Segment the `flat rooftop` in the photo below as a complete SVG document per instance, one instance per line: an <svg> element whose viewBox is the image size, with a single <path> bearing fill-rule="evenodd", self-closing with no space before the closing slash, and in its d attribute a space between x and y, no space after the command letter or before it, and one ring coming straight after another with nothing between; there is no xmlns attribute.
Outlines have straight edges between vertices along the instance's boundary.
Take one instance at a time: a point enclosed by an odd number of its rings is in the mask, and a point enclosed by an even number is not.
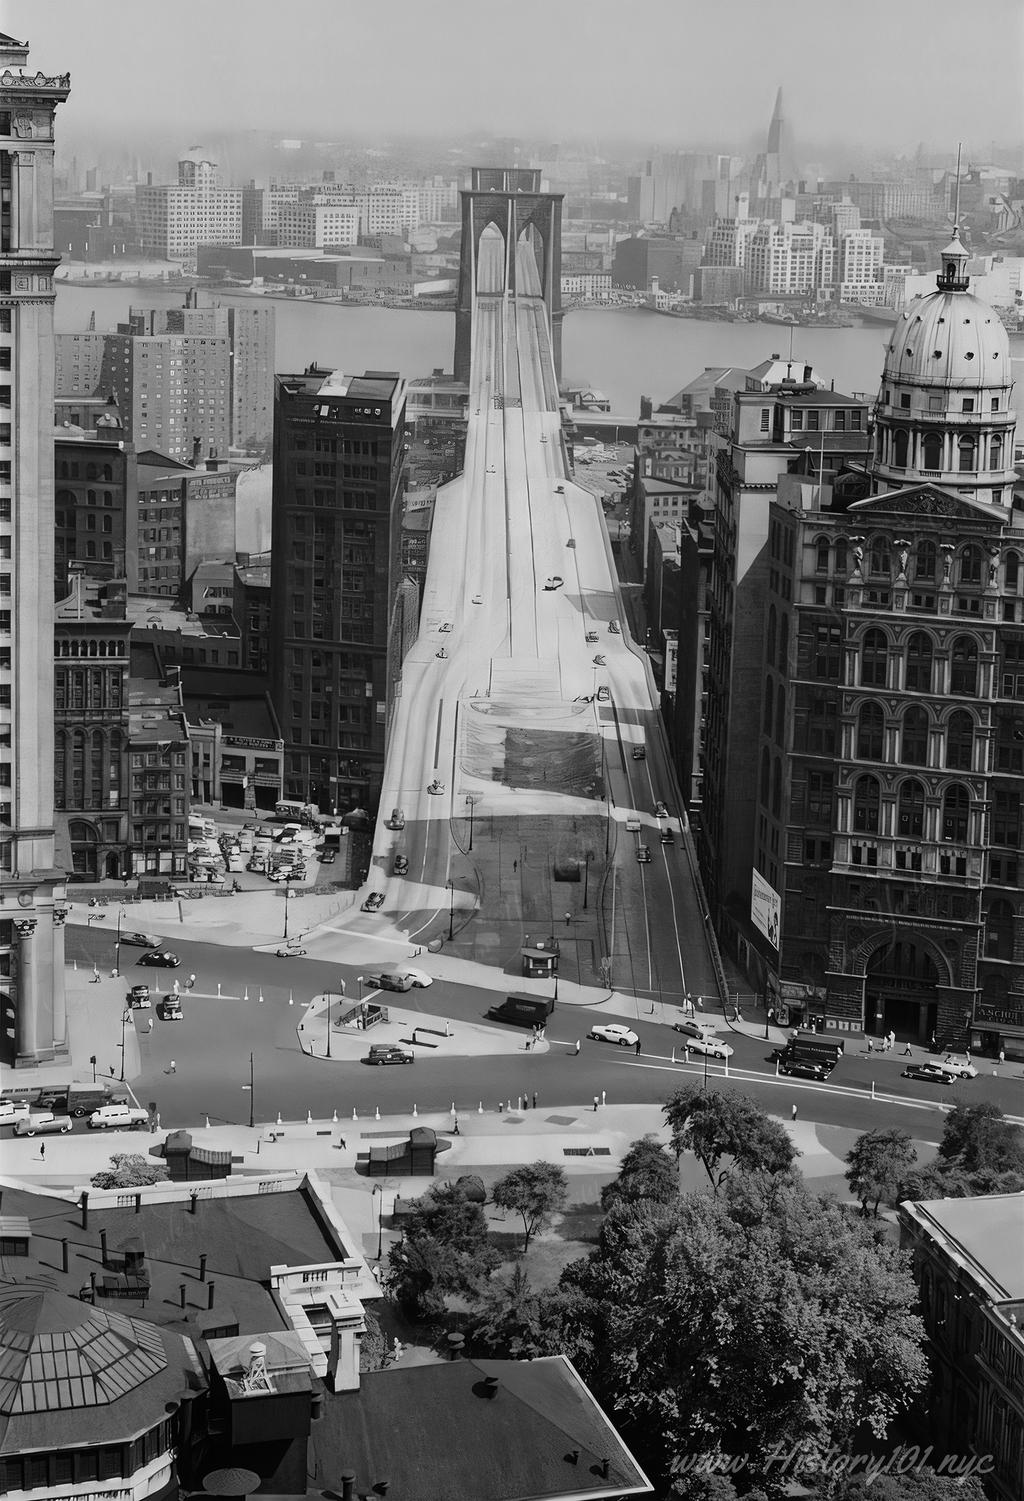
<svg viewBox="0 0 1024 1501"><path fill-rule="evenodd" d="M994 1301L1024 1301L1024 1194L1001 1194L967 1198L926 1201L910 1205L917 1219L936 1237L948 1242L953 1255L964 1262L969 1270L998 1289Z"/></svg>

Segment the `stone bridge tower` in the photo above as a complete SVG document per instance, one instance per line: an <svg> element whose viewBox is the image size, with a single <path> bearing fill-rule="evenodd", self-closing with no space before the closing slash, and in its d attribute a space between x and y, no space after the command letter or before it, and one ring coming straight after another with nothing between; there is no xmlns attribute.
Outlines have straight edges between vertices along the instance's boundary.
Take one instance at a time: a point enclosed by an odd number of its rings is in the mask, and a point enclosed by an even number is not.
<svg viewBox="0 0 1024 1501"><path fill-rule="evenodd" d="M472 304L475 291L480 237L488 225L497 228L505 239L505 284L495 292L517 292L515 247L524 231L531 228L541 285L541 295L546 307L556 379L561 381L561 218L563 195L540 192L540 171L532 168L473 168L471 189L461 191L462 217L461 258L456 316L455 379L468 382L470 375Z"/></svg>

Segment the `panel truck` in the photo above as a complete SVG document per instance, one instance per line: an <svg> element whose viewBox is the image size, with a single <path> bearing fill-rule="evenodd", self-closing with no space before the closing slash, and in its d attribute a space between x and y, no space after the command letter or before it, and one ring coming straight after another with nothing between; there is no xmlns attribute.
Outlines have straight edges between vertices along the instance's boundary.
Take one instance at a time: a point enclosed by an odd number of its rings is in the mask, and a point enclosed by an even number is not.
<svg viewBox="0 0 1024 1501"><path fill-rule="evenodd" d="M513 994L487 1012L489 1018L515 1025L530 1027L544 1026L555 1007L555 1000L541 997Z"/></svg>
<svg viewBox="0 0 1024 1501"><path fill-rule="evenodd" d="M827 1078L844 1053L842 1041L831 1041L816 1033L799 1031L790 1037L778 1056L780 1072L799 1074L809 1077Z"/></svg>

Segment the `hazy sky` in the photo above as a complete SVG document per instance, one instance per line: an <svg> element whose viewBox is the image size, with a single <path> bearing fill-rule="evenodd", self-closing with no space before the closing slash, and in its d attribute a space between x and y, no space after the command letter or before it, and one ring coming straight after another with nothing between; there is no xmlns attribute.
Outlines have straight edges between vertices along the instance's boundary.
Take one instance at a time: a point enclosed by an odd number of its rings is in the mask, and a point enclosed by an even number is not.
<svg viewBox="0 0 1024 1501"><path fill-rule="evenodd" d="M170 149L191 145L216 129L272 129L297 138L474 132L560 139L631 138L644 147L741 140L765 129L778 84L785 90L786 112L796 143L838 141L889 150L912 150L920 140L939 147L964 139L970 155L987 156L990 143L1021 139L1024 66L1024 0L626 0L300 0L293 5L274 0L0 0L0 29L31 43L30 67L72 72L72 98L61 113L61 137L67 147L93 127L121 131L128 144L134 128L166 130Z"/></svg>

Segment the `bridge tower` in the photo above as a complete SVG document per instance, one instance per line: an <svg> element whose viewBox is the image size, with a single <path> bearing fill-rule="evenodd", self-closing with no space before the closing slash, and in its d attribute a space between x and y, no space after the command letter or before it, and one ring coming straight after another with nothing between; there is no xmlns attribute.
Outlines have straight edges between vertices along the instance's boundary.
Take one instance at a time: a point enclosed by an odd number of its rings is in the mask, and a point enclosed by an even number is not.
<svg viewBox="0 0 1024 1501"><path fill-rule="evenodd" d="M505 283L494 292L517 291L515 247L524 231L531 227L540 277L542 298L546 307L556 379L561 381L561 338L563 313L561 303L561 232L562 194L541 192L539 169L479 167L472 169L472 188L461 191L462 221L461 257L456 320L454 371L457 381L470 381L472 308L481 235L489 225L498 228L505 240Z"/></svg>

